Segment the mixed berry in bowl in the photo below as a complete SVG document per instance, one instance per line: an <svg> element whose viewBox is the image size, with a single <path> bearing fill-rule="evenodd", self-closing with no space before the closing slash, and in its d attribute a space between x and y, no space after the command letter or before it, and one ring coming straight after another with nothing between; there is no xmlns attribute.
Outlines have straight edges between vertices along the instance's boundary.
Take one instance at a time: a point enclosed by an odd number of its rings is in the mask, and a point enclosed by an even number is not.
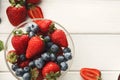
<svg viewBox="0 0 120 80"><path fill-rule="evenodd" d="M69 69L71 65L73 56L74 54L74 45L72 40L68 32L59 24L51 20L45 19L35 19L28 21L24 22L21 24L11 32L6 42L5 47L5 58L7 66L10 71L17 79L22 80L54 80L61 79L64 75Z"/></svg>

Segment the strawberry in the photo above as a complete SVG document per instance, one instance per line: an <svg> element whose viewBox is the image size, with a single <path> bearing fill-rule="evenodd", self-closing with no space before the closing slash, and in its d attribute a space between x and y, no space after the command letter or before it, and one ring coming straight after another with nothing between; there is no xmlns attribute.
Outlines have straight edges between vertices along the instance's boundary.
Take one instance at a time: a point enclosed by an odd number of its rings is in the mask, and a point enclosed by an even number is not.
<svg viewBox="0 0 120 80"><path fill-rule="evenodd" d="M33 6L29 8L27 12L29 17L33 19L34 18L43 18L43 16L42 9L38 6Z"/></svg>
<svg viewBox="0 0 120 80"><path fill-rule="evenodd" d="M57 44L62 47L68 47L68 42L65 34L63 30L57 29L50 35L52 41L56 44Z"/></svg>
<svg viewBox="0 0 120 80"><path fill-rule="evenodd" d="M28 46L26 52L26 56L28 59L32 58L36 56L42 52L44 51L44 49L45 45L43 40L39 37L37 36L35 36L31 38L28 44Z"/></svg>
<svg viewBox="0 0 120 80"><path fill-rule="evenodd" d="M31 80L43 80L43 77L41 73L41 70L37 69L38 68L34 68L32 69L31 70Z"/></svg>
<svg viewBox="0 0 120 80"><path fill-rule="evenodd" d="M43 75L42 77L41 69L39 69L39 74L36 80L43 80Z"/></svg>
<svg viewBox="0 0 120 80"><path fill-rule="evenodd" d="M43 80L43 77L41 73L40 73L37 78L36 80Z"/></svg>
<svg viewBox="0 0 120 80"><path fill-rule="evenodd" d="M12 43L12 45L17 52L18 56L19 55L24 53L25 55L26 50L28 45L29 37L28 35L22 34L22 31L20 30L14 32L14 36L13 36L11 41ZM21 34L16 34L17 32L21 33Z"/></svg>
<svg viewBox="0 0 120 80"><path fill-rule="evenodd" d="M9 6L6 11L6 13L10 22L13 26L17 26L18 25L24 21L26 20L27 15L27 11L25 7L26 6L22 6L18 4L18 5L13 6Z"/></svg>
<svg viewBox="0 0 120 80"><path fill-rule="evenodd" d="M59 50L56 55L59 56L63 55L63 51L61 47L59 47Z"/></svg>
<svg viewBox="0 0 120 80"><path fill-rule="evenodd" d="M101 78L101 74L100 70L92 68L82 68L80 71L80 73L81 77L85 80L103 80Z"/></svg>
<svg viewBox="0 0 120 80"><path fill-rule="evenodd" d="M49 62L43 67L42 72L43 77L47 79L48 80L56 80L56 78L60 76L60 69L59 65L54 62Z"/></svg>
<svg viewBox="0 0 120 80"><path fill-rule="evenodd" d="M37 4L42 1L40 0L26 0L27 4Z"/></svg>
<svg viewBox="0 0 120 80"><path fill-rule="evenodd" d="M18 56L15 50L10 50L7 54L7 61L14 64L15 63L17 62L18 58Z"/></svg>
<svg viewBox="0 0 120 80"><path fill-rule="evenodd" d="M40 29L41 32L44 33L48 33L48 32L53 30L54 29L54 25L51 20L39 20L35 21L38 25Z"/></svg>
<svg viewBox="0 0 120 80"><path fill-rule="evenodd" d="M22 68L23 68L29 65L30 60L26 60L26 61L21 62L17 62L19 63L19 67Z"/></svg>

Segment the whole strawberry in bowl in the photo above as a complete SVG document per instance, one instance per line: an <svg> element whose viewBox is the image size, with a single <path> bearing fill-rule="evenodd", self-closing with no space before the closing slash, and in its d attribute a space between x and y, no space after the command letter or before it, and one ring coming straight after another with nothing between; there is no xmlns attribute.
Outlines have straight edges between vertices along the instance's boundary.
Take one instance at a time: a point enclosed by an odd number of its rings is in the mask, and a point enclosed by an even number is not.
<svg viewBox="0 0 120 80"><path fill-rule="evenodd" d="M14 76L19 80L61 80L66 73L67 73L71 66L74 55L74 45L71 37L67 30L58 23L54 21L47 19L31 19L33 20L26 21L22 23L18 26L12 31L11 32L6 42L5 47L5 60L8 68L13 75Z"/></svg>

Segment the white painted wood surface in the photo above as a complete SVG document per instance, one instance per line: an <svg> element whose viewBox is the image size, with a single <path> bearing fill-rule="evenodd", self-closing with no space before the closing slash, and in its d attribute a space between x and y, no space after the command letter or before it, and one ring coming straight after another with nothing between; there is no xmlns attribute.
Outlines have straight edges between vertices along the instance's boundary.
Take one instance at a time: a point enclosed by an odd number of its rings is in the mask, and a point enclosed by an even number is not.
<svg viewBox="0 0 120 80"><path fill-rule="evenodd" d="M70 70L65 76L62 80L82 80L79 74L79 70L84 67L91 67L100 69L102 72L102 79L105 80L117 80L117 78L120 72L120 24L120 1L118 0L43 0L42 4L40 4L43 10L45 17L46 18L54 20L62 24L70 33L72 37L75 44L75 55L74 60L72 66ZM0 39L4 41L5 42L7 37L13 28L11 24L9 22L6 15L6 8L10 5L7 0L1 0L2 2L2 9L0 13L2 16L2 22L0 25ZM16 80L10 73L7 68L4 59L4 51L0 52L0 80Z"/></svg>

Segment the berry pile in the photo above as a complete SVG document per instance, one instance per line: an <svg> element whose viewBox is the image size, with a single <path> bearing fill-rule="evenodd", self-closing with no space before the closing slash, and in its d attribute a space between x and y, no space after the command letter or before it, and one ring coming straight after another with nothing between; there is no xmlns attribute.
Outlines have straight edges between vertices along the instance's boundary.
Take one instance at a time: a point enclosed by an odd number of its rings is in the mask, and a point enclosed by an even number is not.
<svg viewBox="0 0 120 80"><path fill-rule="evenodd" d="M59 29L56 28L54 23L50 20L36 20L24 26L28 28L26 28L25 33L22 29L18 29L13 32L14 35L12 36L11 43L14 49L15 50L10 50L7 54L7 61L12 64L11 68L17 76L22 78L24 80L44 80L42 79L51 80L56 80L61 75L62 71L66 71L67 70L69 66L67 62L68 61L72 59L72 55L70 47L69 49L67 38L63 30Z"/></svg>

